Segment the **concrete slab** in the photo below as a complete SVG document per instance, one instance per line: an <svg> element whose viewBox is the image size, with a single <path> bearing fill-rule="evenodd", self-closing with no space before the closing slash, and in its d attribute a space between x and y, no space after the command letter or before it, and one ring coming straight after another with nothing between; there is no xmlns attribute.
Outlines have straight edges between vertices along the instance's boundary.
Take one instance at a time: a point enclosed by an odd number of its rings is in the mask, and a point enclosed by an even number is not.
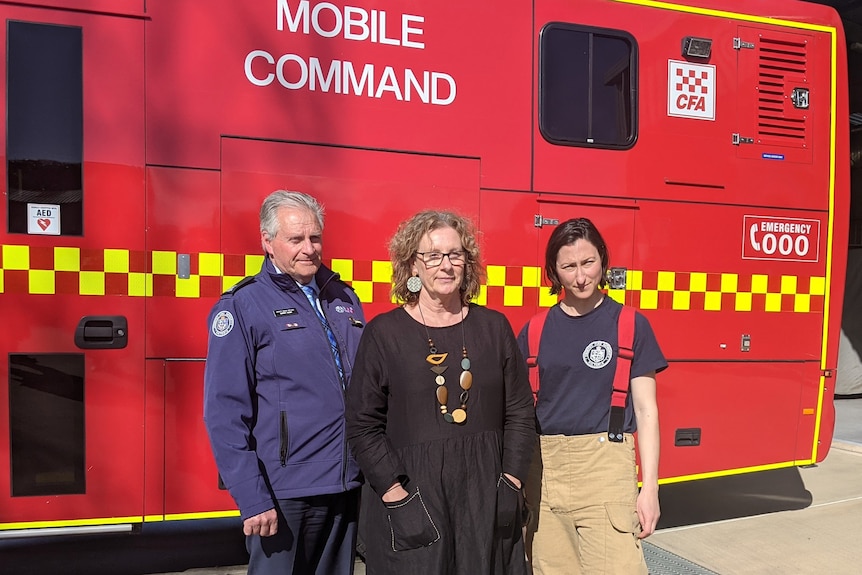
<svg viewBox="0 0 862 575"><path fill-rule="evenodd" d="M774 494L764 493L766 499L775 498L789 509L661 529L648 539L650 543L718 573L748 574L825 573L850 573L862 571L862 537L858 529L858 519L862 511L862 454L834 448L823 463L815 467L802 469L798 472L807 492L811 494L810 505L796 509L799 497L786 497L786 486L777 485ZM753 496L750 501L755 511L758 504L757 496Z"/></svg>

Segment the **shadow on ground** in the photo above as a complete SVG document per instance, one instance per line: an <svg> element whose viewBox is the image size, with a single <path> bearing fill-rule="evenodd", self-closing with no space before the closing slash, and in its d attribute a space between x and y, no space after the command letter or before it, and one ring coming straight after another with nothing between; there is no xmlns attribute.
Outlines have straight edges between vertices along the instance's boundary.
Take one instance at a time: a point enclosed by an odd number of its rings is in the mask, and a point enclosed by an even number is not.
<svg viewBox="0 0 862 575"><path fill-rule="evenodd" d="M53 575L59 573L78 575L144 575L223 566L244 565L248 560L238 519L213 521L147 525L141 533L122 535L79 536L6 540L0 540L0 562L3 575ZM796 467L661 486L661 529L684 526L805 508L812 503L812 495L805 487Z"/></svg>
<svg viewBox="0 0 862 575"><path fill-rule="evenodd" d="M812 503L812 495L805 487L798 469L793 467L733 476L714 478L676 484L661 485L660 492L661 517L657 528L662 529L753 516L782 511L804 509Z"/></svg>
<svg viewBox="0 0 862 575"><path fill-rule="evenodd" d="M247 555L239 519L227 521L210 521L146 526L140 533L122 535L74 536L26 539L0 540L0 571L5 575L53 575L61 573L75 575L139 575L183 571L189 569L247 564Z"/></svg>

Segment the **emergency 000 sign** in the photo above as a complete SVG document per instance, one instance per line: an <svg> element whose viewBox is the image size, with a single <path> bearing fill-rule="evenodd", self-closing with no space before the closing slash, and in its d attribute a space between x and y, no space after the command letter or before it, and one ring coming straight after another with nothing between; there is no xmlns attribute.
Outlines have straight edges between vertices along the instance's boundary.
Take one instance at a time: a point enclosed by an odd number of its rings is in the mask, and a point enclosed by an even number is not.
<svg viewBox="0 0 862 575"><path fill-rule="evenodd" d="M820 220L744 215L742 259L775 260L817 262L819 258Z"/></svg>

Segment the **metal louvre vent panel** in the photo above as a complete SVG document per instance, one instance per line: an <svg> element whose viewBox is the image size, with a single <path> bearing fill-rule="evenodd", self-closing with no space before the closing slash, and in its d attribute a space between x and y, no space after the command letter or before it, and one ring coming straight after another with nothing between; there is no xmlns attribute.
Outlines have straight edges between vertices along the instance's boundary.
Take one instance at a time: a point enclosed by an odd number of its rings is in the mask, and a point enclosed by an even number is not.
<svg viewBox="0 0 862 575"><path fill-rule="evenodd" d="M808 41L803 37L793 37L787 34L773 36L761 35L757 43L758 65L757 142L762 144L798 147L807 147L809 143L809 122L810 114L807 108L795 108L790 95L797 88L808 90Z"/></svg>

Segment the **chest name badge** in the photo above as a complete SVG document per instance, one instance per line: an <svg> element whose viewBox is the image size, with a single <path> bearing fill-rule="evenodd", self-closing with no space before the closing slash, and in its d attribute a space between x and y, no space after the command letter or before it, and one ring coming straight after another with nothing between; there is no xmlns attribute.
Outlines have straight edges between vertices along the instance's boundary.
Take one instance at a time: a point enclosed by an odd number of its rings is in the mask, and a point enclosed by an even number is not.
<svg viewBox="0 0 862 575"><path fill-rule="evenodd" d="M273 310L275 317L281 317L286 316L293 315L297 314L297 308L289 308L285 309Z"/></svg>

